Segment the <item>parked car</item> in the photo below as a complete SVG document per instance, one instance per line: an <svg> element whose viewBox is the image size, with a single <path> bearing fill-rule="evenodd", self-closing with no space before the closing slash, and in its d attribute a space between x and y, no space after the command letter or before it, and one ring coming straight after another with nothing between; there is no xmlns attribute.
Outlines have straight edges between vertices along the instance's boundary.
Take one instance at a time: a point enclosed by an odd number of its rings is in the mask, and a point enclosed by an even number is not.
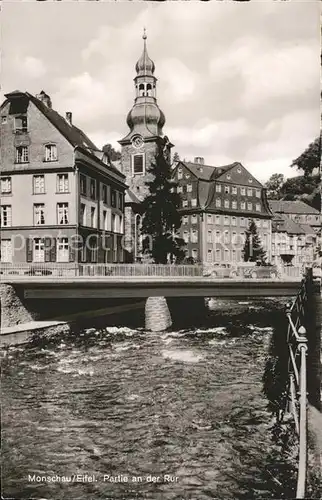
<svg viewBox="0 0 322 500"><path fill-rule="evenodd" d="M278 278L279 274L277 266L269 264L270 265L260 266L256 265L255 267L250 267L245 269L244 272L244 277L247 278L254 278L252 279L261 278Z"/></svg>
<svg viewBox="0 0 322 500"><path fill-rule="evenodd" d="M37 276L52 275L52 271L48 269L43 269L35 267L31 267L31 268L23 273L26 275Z"/></svg>
<svg viewBox="0 0 322 500"><path fill-rule="evenodd" d="M230 278L232 278L237 276L236 268L237 267L229 263L214 263L205 270L203 275L206 277Z"/></svg>

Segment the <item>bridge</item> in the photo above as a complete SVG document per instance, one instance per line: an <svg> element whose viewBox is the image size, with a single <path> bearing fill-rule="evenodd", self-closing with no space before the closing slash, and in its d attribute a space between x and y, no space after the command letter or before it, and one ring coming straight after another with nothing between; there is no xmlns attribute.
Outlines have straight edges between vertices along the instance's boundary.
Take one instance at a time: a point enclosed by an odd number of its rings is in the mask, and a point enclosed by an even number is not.
<svg viewBox="0 0 322 500"><path fill-rule="evenodd" d="M195 265L112 264L96 264L60 265L39 264L35 265L1 265L0 270L0 282L4 284L21 285L24 290L24 297L30 299L60 299L77 298L88 299L111 298L150 297L164 296L169 297L251 297L280 296L295 296L302 278L302 270L297 267L287 267L281 268L277 271L267 267L254 266L218 267Z"/></svg>

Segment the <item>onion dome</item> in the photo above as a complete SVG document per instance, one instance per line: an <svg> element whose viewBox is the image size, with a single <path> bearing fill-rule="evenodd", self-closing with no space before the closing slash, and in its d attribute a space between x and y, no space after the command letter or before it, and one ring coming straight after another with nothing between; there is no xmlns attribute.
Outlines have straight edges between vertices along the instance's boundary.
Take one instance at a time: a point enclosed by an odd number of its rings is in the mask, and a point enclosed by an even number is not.
<svg viewBox="0 0 322 500"><path fill-rule="evenodd" d="M144 29L143 39L144 41L144 45L143 52L140 58L136 64L135 68L138 76L149 75L153 75L155 68L154 62L152 61L148 55L146 45L146 38L147 40L146 30Z"/></svg>
<svg viewBox="0 0 322 500"><path fill-rule="evenodd" d="M165 123L165 118L164 114L160 109L157 104L153 103L142 102L135 105L132 109L128 114L127 119L127 124L131 130L136 130L140 129L145 128L152 134L158 135L160 134Z"/></svg>

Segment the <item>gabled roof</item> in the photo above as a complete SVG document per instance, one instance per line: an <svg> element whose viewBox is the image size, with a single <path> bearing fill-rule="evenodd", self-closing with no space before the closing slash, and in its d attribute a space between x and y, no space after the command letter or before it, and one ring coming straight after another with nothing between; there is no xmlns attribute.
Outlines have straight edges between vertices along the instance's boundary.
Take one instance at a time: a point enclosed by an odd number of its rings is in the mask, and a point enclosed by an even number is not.
<svg viewBox="0 0 322 500"><path fill-rule="evenodd" d="M128 204L141 204L141 202L139 199L129 187L126 191L125 196L125 203Z"/></svg>
<svg viewBox="0 0 322 500"><path fill-rule="evenodd" d="M198 163L182 161L179 161L176 166L180 164L180 163L187 167L191 172L194 175L199 179L208 181L213 180L218 177L232 167L235 164L224 166L219 166L219 167L207 165L202 164Z"/></svg>
<svg viewBox="0 0 322 500"><path fill-rule="evenodd" d="M320 213L318 210L308 205L300 200L269 200L269 204L272 211L276 213L303 214L312 214L316 215Z"/></svg>

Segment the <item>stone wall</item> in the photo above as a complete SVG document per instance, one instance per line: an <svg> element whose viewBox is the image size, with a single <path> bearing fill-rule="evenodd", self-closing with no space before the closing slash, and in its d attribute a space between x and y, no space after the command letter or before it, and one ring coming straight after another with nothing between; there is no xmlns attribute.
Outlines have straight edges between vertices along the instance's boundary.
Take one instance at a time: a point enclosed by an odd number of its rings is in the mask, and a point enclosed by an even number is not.
<svg viewBox="0 0 322 500"><path fill-rule="evenodd" d="M170 312L168 307L167 300L163 297L149 297L146 302L145 311L145 326L146 330L151 331L161 331L165 330L171 326L172 322Z"/></svg>

